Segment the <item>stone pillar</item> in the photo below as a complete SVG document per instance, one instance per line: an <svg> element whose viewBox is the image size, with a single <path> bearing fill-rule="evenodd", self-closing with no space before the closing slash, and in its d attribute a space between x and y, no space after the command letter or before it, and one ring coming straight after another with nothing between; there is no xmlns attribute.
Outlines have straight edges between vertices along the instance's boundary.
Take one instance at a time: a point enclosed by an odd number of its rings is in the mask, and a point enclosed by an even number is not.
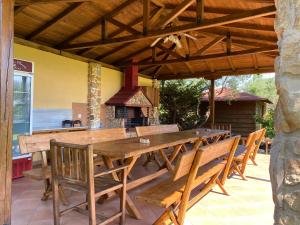
<svg viewBox="0 0 300 225"><path fill-rule="evenodd" d="M273 199L275 204L274 221L275 225L300 225L300 0L276 0L277 14L277 18L275 28L279 41L278 43L280 55L276 60L275 66L276 76L276 87L278 92L279 98L276 110L275 119L275 123L276 135L271 152L270 172L273 192Z"/></svg>
<svg viewBox="0 0 300 225"><path fill-rule="evenodd" d="M101 65L96 63L89 63L88 82L88 116L89 128L93 129L100 128L101 124L100 118L101 98Z"/></svg>

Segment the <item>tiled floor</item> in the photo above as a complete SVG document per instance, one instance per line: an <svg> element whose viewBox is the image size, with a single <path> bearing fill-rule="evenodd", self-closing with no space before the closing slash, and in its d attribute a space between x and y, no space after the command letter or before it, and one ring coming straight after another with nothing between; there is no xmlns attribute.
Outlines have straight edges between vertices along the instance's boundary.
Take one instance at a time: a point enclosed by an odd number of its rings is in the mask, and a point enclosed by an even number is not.
<svg viewBox="0 0 300 225"><path fill-rule="evenodd" d="M248 181L243 181L235 176L228 180L226 184L226 189L230 192L230 196L225 196L220 193L217 187L189 210L186 218L185 225L246 225L273 225L273 206L268 169L269 161L269 156L261 154L257 159L259 166L254 166L250 163L247 170ZM13 182L13 202L12 225L52 225L52 201L42 202L40 199L42 191L42 182L33 181L26 178L21 178ZM137 220L127 217L127 225L150 225L161 214L162 210L156 207L136 200L136 203L144 218L143 220ZM63 216L62 221L62 225L88 225L87 217L81 215L75 212ZM97 205L98 213L103 214L114 212L117 200L112 200L102 205ZM69 193L70 201L79 201L84 197L74 193ZM145 185L137 190L131 191L130 194L133 199L135 194L145 187ZM140 173L141 169L137 167L136 173Z"/></svg>

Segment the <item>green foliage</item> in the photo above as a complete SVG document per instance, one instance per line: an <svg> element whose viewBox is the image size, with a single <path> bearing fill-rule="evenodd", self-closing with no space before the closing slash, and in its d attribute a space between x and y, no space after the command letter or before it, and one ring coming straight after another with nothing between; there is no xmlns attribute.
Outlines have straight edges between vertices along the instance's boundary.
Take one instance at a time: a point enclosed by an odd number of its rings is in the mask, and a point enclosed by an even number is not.
<svg viewBox="0 0 300 225"><path fill-rule="evenodd" d="M199 102L200 96L203 91L207 86L207 82L203 79L194 79L192 80L182 80L162 81L160 91L161 89L160 112L160 119L162 123L167 124L177 123L184 129L190 129L195 127L200 123L200 119L197 113L198 109Z"/></svg>
<svg viewBox="0 0 300 225"><path fill-rule="evenodd" d="M266 128L266 137L273 138L275 136L274 123L274 109L270 108L264 116L263 118L258 117L256 118L256 122L262 125L262 127Z"/></svg>

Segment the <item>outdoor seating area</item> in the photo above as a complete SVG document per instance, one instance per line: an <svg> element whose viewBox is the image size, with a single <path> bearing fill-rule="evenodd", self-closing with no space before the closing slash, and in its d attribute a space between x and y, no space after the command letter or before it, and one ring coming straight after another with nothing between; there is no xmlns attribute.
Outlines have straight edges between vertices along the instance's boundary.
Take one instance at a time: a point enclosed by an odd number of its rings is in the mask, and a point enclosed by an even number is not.
<svg viewBox="0 0 300 225"><path fill-rule="evenodd" d="M109 224L132 225L215 225L255 224L262 225L300 225L300 156L299 151L300 129L300 109L299 105L300 69L300 4L296 0L71 0L6 0L0 2L0 225L105 225Z"/></svg>

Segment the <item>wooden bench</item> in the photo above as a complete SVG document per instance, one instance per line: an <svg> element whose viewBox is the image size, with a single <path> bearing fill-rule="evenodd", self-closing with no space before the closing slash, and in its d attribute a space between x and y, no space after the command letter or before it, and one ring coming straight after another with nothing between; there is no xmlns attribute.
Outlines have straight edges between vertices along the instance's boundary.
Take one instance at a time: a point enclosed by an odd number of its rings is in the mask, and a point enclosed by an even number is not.
<svg viewBox="0 0 300 225"><path fill-rule="evenodd" d="M51 169L48 163L47 153L50 149L50 140L54 139L60 142L74 143L80 145L92 144L101 142L126 138L126 133L125 128L115 128L111 129L102 129L81 131L67 132L53 133L30 135L23 135L18 137L19 141L20 151L22 154L26 154L30 153L35 154L41 154L41 168L35 168L31 170L22 172L26 176L36 180L44 180L45 191L43 195L42 200L47 200L52 192L51 189L50 176L51 178ZM95 165L101 165L102 161L100 157L95 158ZM63 197L63 193L61 193L61 196L67 205L67 201Z"/></svg>
<svg viewBox="0 0 300 225"><path fill-rule="evenodd" d="M194 144L193 150L182 154L177 163L175 171L171 178L169 178L147 189L139 194L136 198L155 205L165 208L165 212L154 222L154 225L168 224L165 222L170 220L175 224L183 225L186 211L203 197L217 184L224 190L222 183L224 184L230 169L234 154L238 144L240 137L238 136L209 145L200 147L201 139ZM201 190L195 195L191 196L191 192L195 189L201 187ZM220 176L223 171L223 175L221 178Z"/></svg>
<svg viewBox="0 0 300 225"><path fill-rule="evenodd" d="M179 129L177 124L164 124L166 125L161 125L143 126L135 127L136 133L138 138L139 137L153 135L165 133L168 133L179 132ZM162 166L158 157L156 153L150 153L148 154L147 155L147 159L143 165L144 166L145 166L152 161L156 162L156 164L160 167Z"/></svg>
<svg viewBox="0 0 300 225"><path fill-rule="evenodd" d="M243 180L247 180L244 174L246 169L247 164L249 159L256 165L255 158L260 145L265 134L265 128L264 128L257 131L250 133L244 145L239 145L234 157L233 163L233 167L232 167L229 175L233 172L235 172L241 176Z"/></svg>

